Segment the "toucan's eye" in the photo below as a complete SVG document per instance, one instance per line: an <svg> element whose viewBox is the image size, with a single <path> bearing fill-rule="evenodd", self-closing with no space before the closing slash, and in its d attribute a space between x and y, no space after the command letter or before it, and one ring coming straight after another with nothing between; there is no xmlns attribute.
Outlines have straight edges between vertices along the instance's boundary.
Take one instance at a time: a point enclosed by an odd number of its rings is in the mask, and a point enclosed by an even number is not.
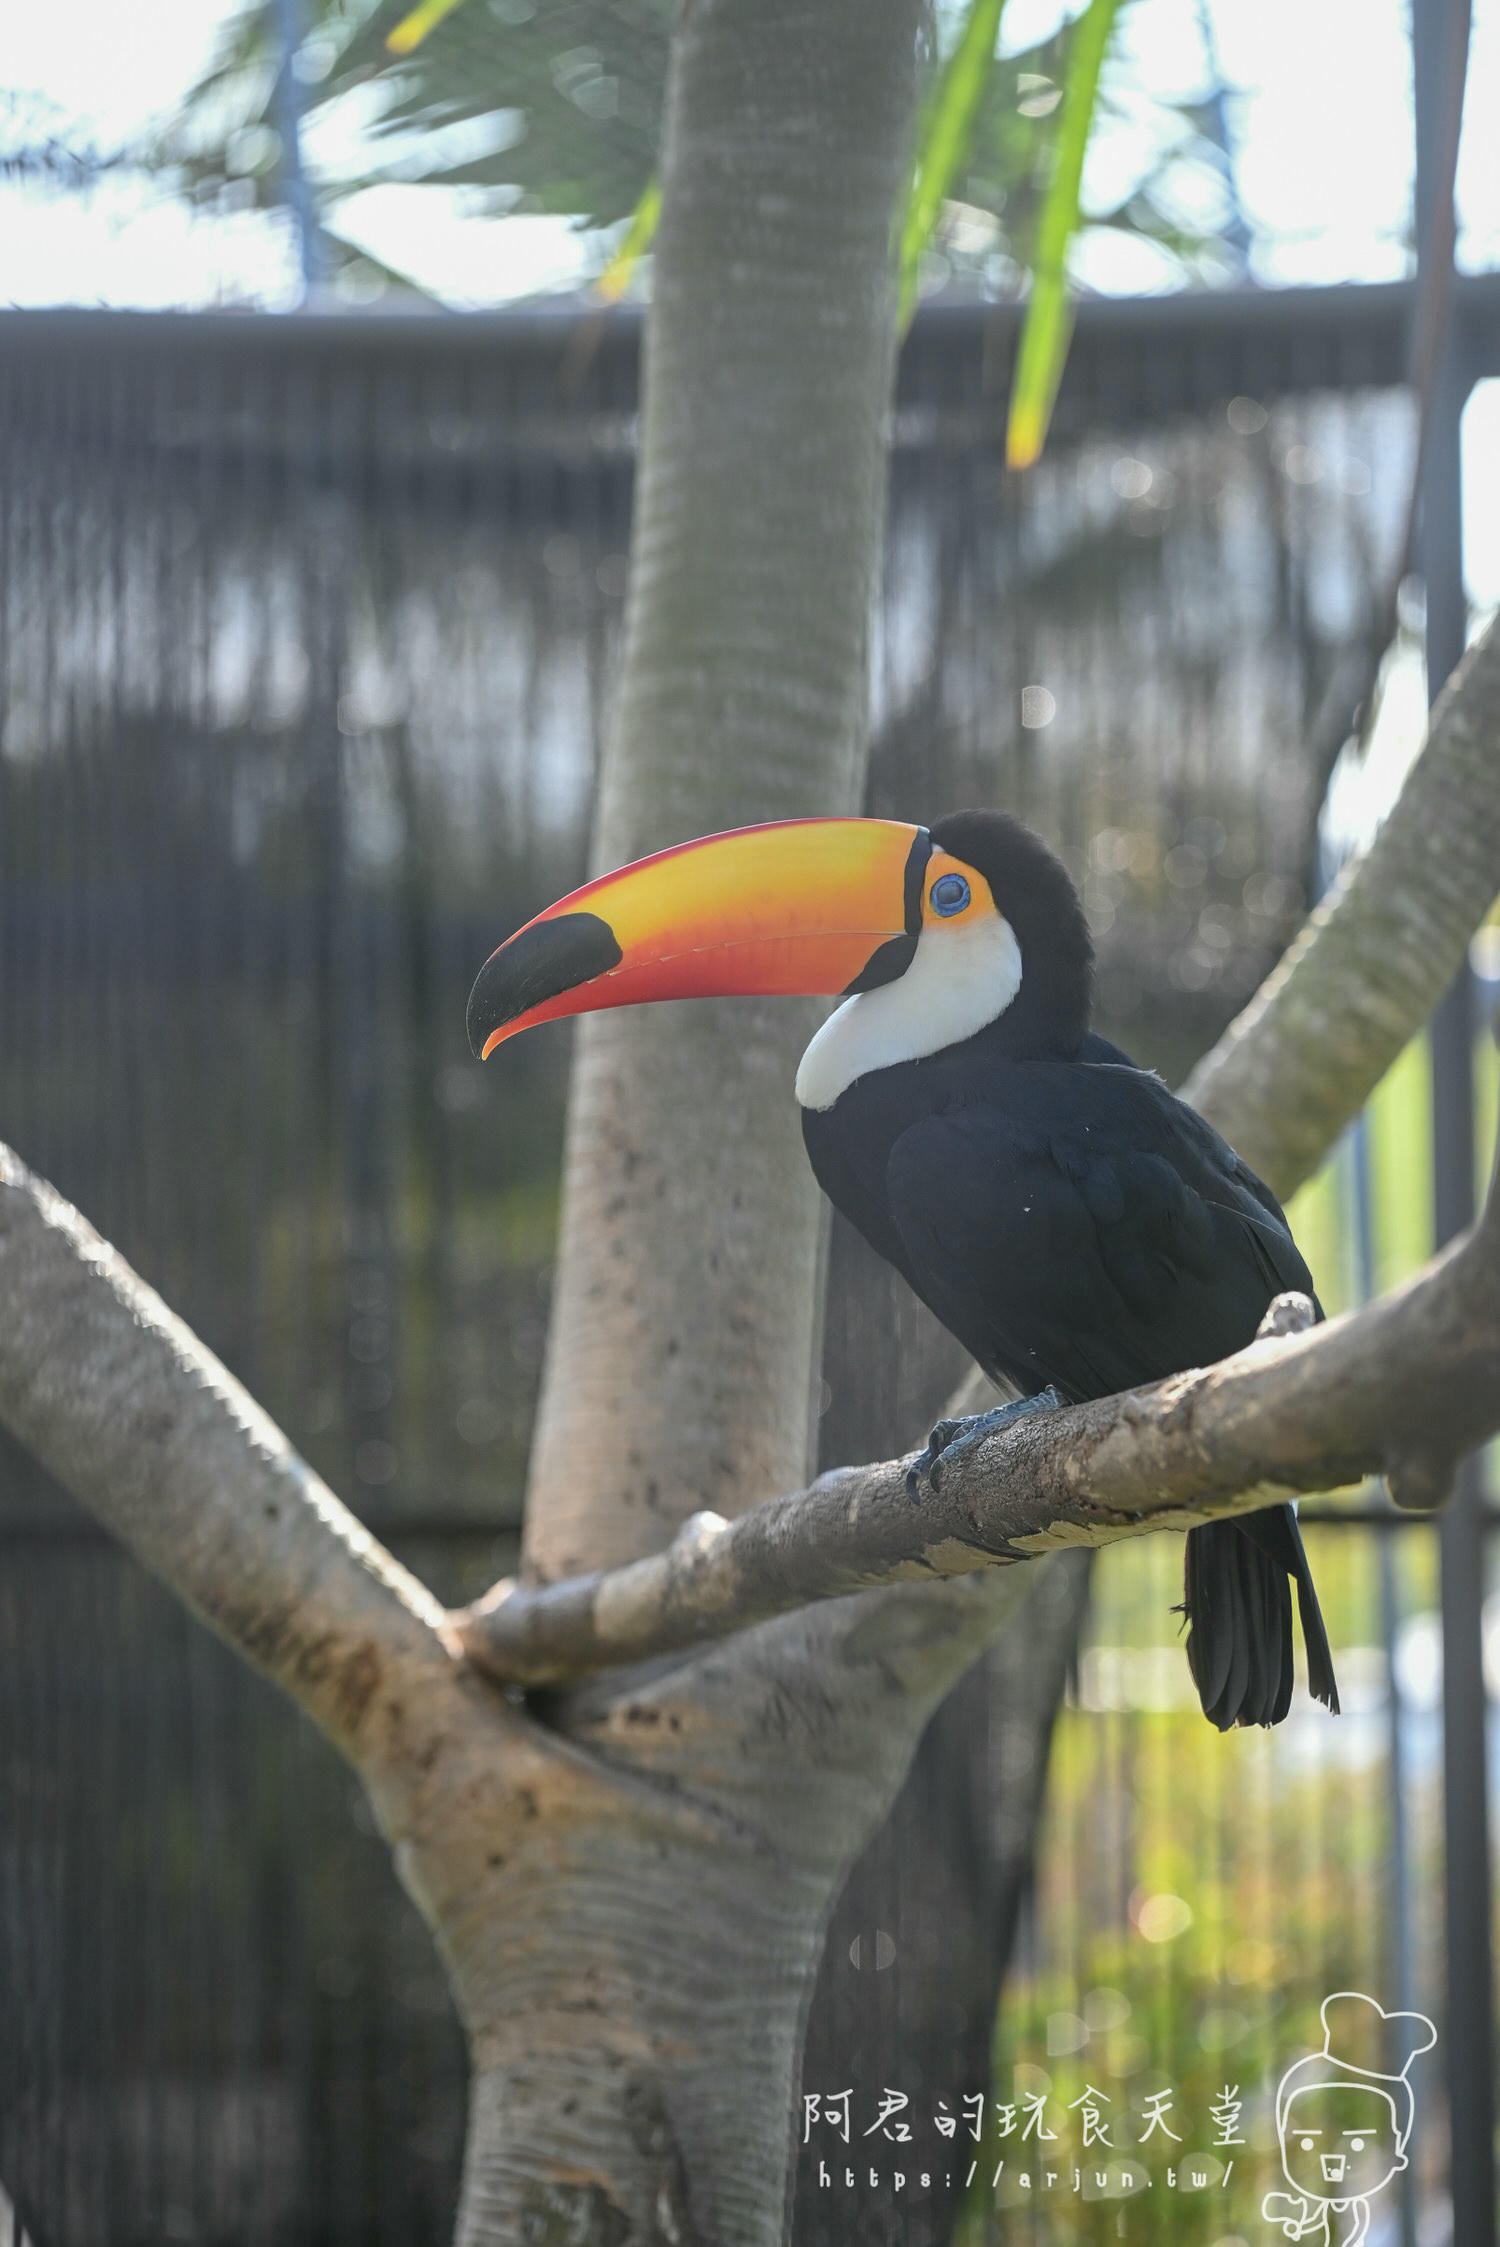
<svg viewBox="0 0 1500 2247"><path fill-rule="evenodd" d="M935 912L942 917L951 917L961 912L969 904L971 893L967 881L957 874L945 874L934 883L930 892L930 902Z"/></svg>

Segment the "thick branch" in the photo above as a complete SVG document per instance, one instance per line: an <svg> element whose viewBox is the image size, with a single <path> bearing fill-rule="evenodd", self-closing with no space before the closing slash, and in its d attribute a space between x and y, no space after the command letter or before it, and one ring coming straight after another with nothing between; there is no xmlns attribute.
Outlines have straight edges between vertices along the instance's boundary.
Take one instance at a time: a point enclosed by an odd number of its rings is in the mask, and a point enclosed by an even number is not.
<svg viewBox="0 0 1500 2247"><path fill-rule="evenodd" d="M1364 1310L1298 1335L1262 1340L1232 1358L1152 1386L1013 1424L956 1460L934 1494L914 1506L905 1491L906 1460L833 1472L800 1493L764 1504L732 1523L696 1515L665 1552L627 1567L538 1589L503 1584L456 1622L467 1654L503 1681L535 1685L684 1647L814 1602L880 1586L957 1576L1068 1545L1090 1545L1248 1510L1383 1470L1405 1503L1436 1504L1452 1462L1500 1427L1500 1218L1493 1195L1482 1224L1407 1285Z"/></svg>
<svg viewBox="0 0 1500 2247"><path fill-rule="evenodd" d="M1465 655L1433 709L1426 744L1376 839L1319 906L1283 960L1183 1089L1183 1097L1202 1112L1284 1197L1310 1174L1450 985L1472 935L1500 890L1500 625L1497 620Z"/></svg>
<svg viewBox="0 0 1500 2247"><path fill-rule="evenodd" d="M0 1418L49 1470L238 1650L280 1683L355 1762L365 1765L411 1716L422 1688L455 1669L439 1605L356 1521L299 1457L268 1417L183 1323L72 1207L0 1144Z"/></svg>

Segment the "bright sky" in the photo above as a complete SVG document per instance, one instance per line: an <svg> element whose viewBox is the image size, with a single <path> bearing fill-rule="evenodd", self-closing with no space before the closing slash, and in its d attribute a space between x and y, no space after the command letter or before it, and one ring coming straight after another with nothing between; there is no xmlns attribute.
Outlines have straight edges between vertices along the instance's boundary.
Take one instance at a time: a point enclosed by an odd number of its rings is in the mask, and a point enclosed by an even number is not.
<svg viewBox="0 0 1500 2247"><path fill-rule="evenodd" d="M1383 279L1404 271L1411 178L1410 70L1405 0L1135 0L1122 17L1123 76L1165 98L1198 98L1210 84L1205 19L1218 49L1255 278L1273 284ZM44 194L0 183L0 304L99 303L150 306L253 302L274 310L295 303L299 291L289 228L273 217L194 216L157 187L123 175L83 196ZM232 0L52 0L52 5L10 11L2 79L16 107L7 140L55 131L65 140L115 148L170 112L209 54ZM563 218L475 216L461 192L393 183L343 203L337 221L344 234L454 305L493 303L581 280L591 268L591 252ZM1472 270L1500 266L1500 137L1480 122L1500 114L1500 0L1475 0L1466 130L1459 175L1460 263ZM1466 429L1470 585L1477 601L1500 601L1500 509L1474 503L1500 481L1500 382L1475 394ZM1090 149L1085 200L1104 208L1138 177L1158 124L1146 102L1125 100L1126 117ZM1150 248L1096 235L1083 241L1076 264L1087 285L1119 292L1169 286L1166 262ZM1077 0L1007 0L1002 43L1016 50L1049 31Z"/></svg>

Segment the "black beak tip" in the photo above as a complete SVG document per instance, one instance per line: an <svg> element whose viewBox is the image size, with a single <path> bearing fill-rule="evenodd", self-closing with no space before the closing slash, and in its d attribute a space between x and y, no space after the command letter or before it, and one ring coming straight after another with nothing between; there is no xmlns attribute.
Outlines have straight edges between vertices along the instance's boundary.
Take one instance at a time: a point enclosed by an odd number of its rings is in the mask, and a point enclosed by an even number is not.
<svg viewBox="0 0 1500 2247"><path fill-rule="evenodd" d="M496 970L500 956L496 953L482 968L471 990L466 1009L466 1030L471 1051L475 1058L482 1058L486 1040L492 1030L500 1025L496 1018Z"/></svg>
<svg viewBox="0 0 1500 2247"><path fill-rule="evenodd" d="M597 915L579 911L530 924L499 948L482 967L472 989L466 1011L466 1027L471 1050L480 1059L490 1036L552 999L617 967L623 955L610 926Z"/></svg>

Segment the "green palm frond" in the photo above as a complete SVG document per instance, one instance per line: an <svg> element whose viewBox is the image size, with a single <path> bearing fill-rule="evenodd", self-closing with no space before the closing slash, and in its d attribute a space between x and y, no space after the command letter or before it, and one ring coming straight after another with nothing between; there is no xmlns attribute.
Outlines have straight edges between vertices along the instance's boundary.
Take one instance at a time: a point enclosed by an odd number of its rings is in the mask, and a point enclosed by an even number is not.
<svg viewBox="0 0 1500 2247"><path fill-rule="evenodd" d="M385 44L388 52L397 56L405 56L415 51L436 27L461 4L461 0L420 0L420 4L396 24L386 35Z"/></svg>
<svg viewBox="0 0 1500 2247"><path fill-rule="evenodd" d="M898 324L904 333L915 306L920 265L949 192L970 145L976 118L991 73L1004 0L970 0L959 38L941 70L923 121L912 186L900 236L898 279Z"/></svg>
<svg viewBox="0 0 1500 2247"><path fill-rule="evenodd" d="M659 178L653 176L644 190L622 239L597 283L598 294L607 302L616 302L623 296L640 259L650 247L655 235L661 208L661 190Z"/></svg>
<svg viewBox="0 0 1500 2247"><path fill-rule="evenodd" d="M1065 360L1072 324L1067 284L1067 254L1079 222L1083 163L1096 105L1101 68L1119 0L1091 0L1070 41L1054 172L1042 210L1033 265L1033 279L1012 388L1006 445L1007 465L1017 469L1032 465L1042 450Z"/></svg>

